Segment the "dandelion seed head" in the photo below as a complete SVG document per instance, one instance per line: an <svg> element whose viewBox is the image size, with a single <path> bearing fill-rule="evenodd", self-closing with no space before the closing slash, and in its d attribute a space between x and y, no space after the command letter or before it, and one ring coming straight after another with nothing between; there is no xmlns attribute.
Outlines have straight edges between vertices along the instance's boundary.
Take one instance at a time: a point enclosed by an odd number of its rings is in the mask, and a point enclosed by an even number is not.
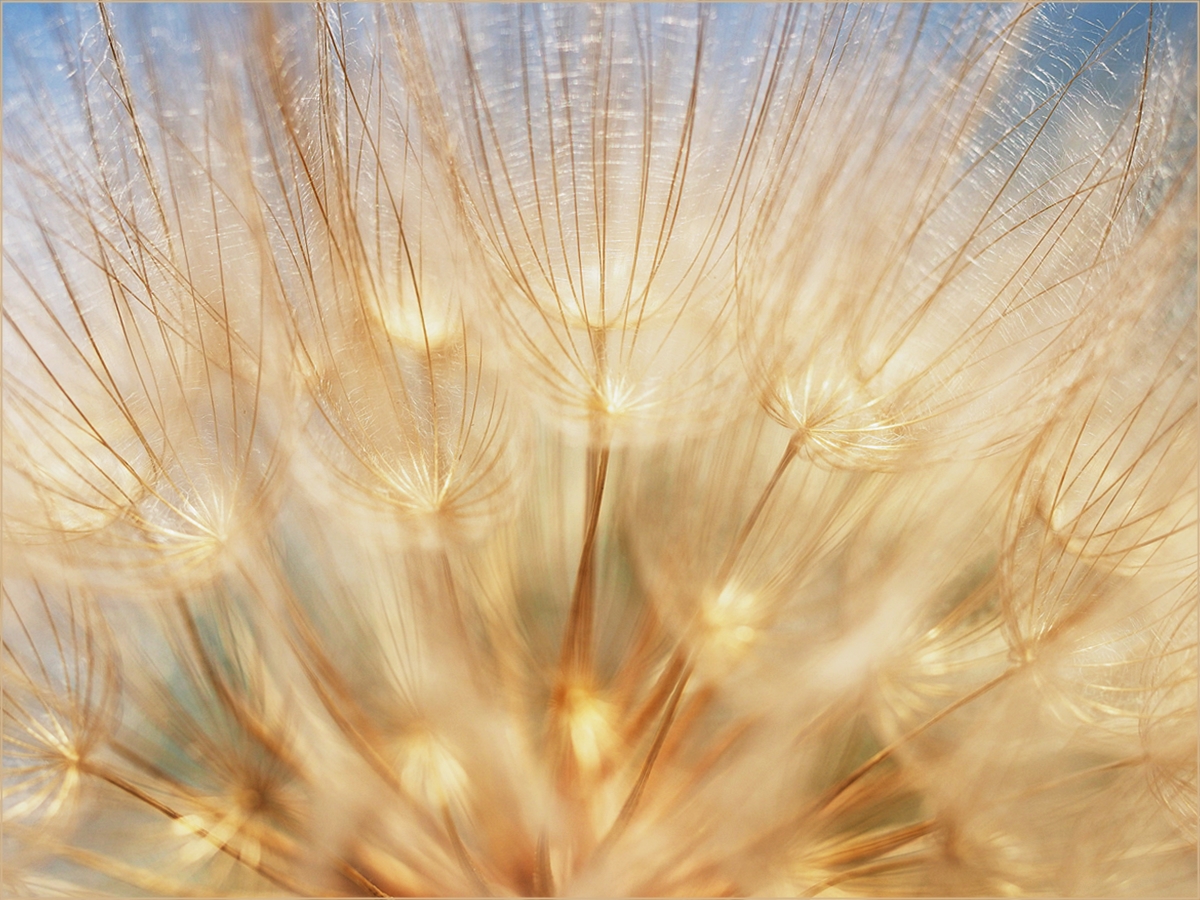
<svg viewBox="0 0 1200 900"><path fill-rule="evenodd" d="M562 688L558 711L562 727L568 739L577 764L584 778L595 779L617 745L618 737L614 724L615 710L593 688L583 684L575 683Z"/></svg>
<svg viewBox="0 0 1200 900"><path fill-rule="evenodd" d="M459 808L464 807L469 784L469 776L450 748L428 727L413 724L404 738L397 757L400 770L400 782L409 793L425 802L431 809L440 810L449 803Z"/></svg>
<svg viewBox="0 0 1200 900"><path fill-rule="evenodd" d="M757 626L761 623L762 607L759 598L752 593L743 590L734 584L727 584L717 593L715 598L703 604L700 618L703 647L719 657L735 659L750 647L757 638Z"/></svg>
<svg viewBox="0 0 1200 900"><path fill-rule="evenodd" d="M1170 4L1089 7L922 4L100 6L5 7L3 427L5 889L16 893L283 896L1190 896L1196 889L1196 11Z"/></svg>
<svg viewBox="0 0 1200 900"><path fill-rule="evenodd" d="M776 410L778 421L793 430L795 443L828 465L873 469L885 468L895 463L909 446L903 425L889 418L885 397L872 395L866 386L853 377L817 376L811 370L801 379L784 379L768 403L768 410Z"/></svg>
<svg viewBox="0 0 1200 900"><path fill-rule="evenodd" d="M408 348L421 351L427 348L432 352L443 353L456 347L462 339L462 334L452 309L444 307L430 309L392 303L381 305L380 319L385 330L392 340Z"/></svg>

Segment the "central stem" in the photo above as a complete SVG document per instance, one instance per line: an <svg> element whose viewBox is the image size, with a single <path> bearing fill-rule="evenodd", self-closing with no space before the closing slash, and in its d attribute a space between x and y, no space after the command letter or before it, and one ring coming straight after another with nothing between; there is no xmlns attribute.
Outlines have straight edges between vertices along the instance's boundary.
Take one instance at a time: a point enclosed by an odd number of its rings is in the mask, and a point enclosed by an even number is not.
<svg viewBox="0 0 1200 900"><path fill-rule="evenodd" d="M583 543L578 564L570 610L559 663L560 678L585 678L590 675L592 664L592 637L594 617L594 577L595 547L600 514L610 455L610 446L607 441L598 447L590 447L588 453L587 470L590 476L585 514Z"/></svg>
<svg viewBox="0 0 1200 900"><path fill-rule="evenodd" d="M665 710L647 756L622 808L596 851L597 856L604 854L627 828L635 813L655 764L677 719L678 708L693 671L693 665L682 645L677 648L645 706L641 709L627 733L627 739L635 739L665 703ZM743 522L724 558L716 580L718 586L724 586L763 512L798 451L798 441L793 437L783 452L767 484Z"/></svg>
<svg viewBox="0 0 1200 900"><path fill-rule="evenodd" d="M731 573L752 531L762 514L773 493L798 451L797 441L794 437L786 447L770 479L760 495L755 505L744 521L738 533L726 554L716 579L718 589L723 588Z"/></svg>

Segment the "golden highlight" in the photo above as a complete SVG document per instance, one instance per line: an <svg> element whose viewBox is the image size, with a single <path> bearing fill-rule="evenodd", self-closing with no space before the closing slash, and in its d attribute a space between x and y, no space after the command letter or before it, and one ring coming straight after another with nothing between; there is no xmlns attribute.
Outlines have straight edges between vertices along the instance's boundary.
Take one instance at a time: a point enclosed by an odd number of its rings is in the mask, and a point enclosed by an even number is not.
<svg viewBox="0 0 1200 900"><path fill-rule="evenodd" d="M3 533L3 890L14 896L1194 896L1197 890L1197 13L1189 6L930 5L8 5L4 8Z"/></svg>

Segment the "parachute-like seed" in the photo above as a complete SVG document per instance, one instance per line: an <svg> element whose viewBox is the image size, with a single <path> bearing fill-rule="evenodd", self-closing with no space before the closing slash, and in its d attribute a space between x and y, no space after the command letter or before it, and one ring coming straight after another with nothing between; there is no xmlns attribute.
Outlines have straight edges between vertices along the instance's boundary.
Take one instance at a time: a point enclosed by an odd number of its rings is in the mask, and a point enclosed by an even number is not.
<svg viewBox="0 0 1200 900"><path fill-rule="evenodd" d="M1186 6L796 5L7 5L4 10L3 531L3 890L16 896L1195 896L1197 889L1197 394L1196 11Z"/></svg>

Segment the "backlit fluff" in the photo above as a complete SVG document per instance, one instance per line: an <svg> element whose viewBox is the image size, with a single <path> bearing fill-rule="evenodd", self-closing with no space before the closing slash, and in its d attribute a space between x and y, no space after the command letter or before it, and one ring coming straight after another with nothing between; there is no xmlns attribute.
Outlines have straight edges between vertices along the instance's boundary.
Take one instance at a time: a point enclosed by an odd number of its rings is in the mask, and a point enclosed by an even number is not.
<svg viewBox="0 0 1200 900"><path fill-rule="evenodd" d="M1193 896L1197 888L1196 17L1187 6L382 5L5 7L4 252L4 889L14 895Z"/></svg>

